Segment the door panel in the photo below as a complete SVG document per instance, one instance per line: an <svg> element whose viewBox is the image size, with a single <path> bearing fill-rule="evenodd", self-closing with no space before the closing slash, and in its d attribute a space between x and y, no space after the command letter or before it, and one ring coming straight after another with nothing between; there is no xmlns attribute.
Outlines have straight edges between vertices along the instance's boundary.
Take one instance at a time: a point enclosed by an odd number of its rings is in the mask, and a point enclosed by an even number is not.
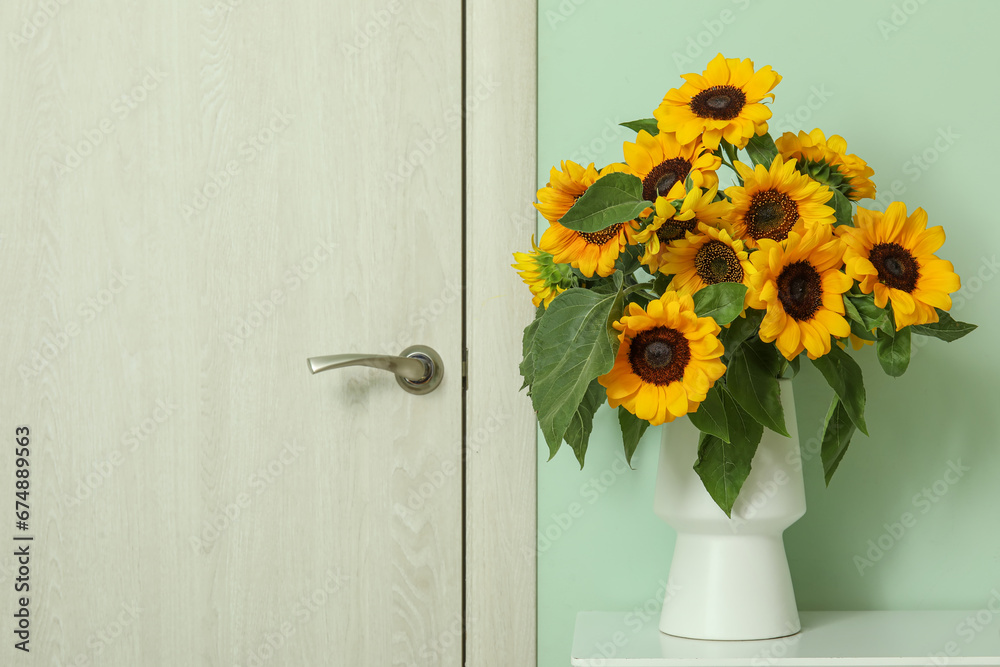
<svg viewBox="0 0 1000 667"><path fill-rule="evenodd" d="M37 3L17 1L0 6L1 31L22 36L4 45L0 69L2 115L0 281L4 310L0 436L12 445L15 425L31 427L31 658L41 664L96 665L458 665L461 657L462 564L461 411L461 28L459 3L362 1L273 3L237 0L140 3L106 0L87 5L61 4L37 27ZM387 372L353 368L310 376L307 356L352 352L394 353L417 342L441 353L447 373L440 389L424 397L405 394ZM6 642L1 651L19 663L29 658ZM4 619L13 617L14 599L0 597Z"/></svg>

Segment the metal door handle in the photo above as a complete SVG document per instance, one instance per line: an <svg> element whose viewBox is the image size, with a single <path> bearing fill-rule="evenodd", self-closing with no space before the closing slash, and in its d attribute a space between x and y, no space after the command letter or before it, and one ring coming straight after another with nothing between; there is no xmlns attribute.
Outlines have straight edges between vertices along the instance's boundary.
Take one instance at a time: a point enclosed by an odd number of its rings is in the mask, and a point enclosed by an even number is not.
<svg viewBox="0 0 1000 667"><path fill-rule="evenodd" d="M416 394L426 394L437 388L443 378L444 370L443 361L436 351L426 346L416 345L404 349L399 356L364 354L345 354L307 358L308 367L313 374L325 371L352 366L364 366L389 371L395 374L398 384L408 392Z"/></svg>

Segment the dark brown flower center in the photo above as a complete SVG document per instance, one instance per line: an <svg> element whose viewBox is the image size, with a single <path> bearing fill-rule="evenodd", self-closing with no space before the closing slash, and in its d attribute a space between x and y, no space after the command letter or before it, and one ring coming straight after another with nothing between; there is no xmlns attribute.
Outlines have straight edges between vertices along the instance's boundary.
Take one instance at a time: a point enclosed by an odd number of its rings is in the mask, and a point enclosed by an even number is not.
<svg viewBox="0 0 1000 667"><path fill-rule="evenodd" d="M891 288L897 289L910 293L914 290L919 276L919 268L915 259L909 251L896 243L880 243L873 246L870 252L869 259L877 270L879 281Z"/></svg>
<svg viewBox="0 0 1000 667"><path fill-rule="evenodd" d="M587 243L595 245L602 245L617 237L622 227L622 223L617 223L599 231L590 233L584 232L577 232Z"/></svg>
<svg viewBox="0 0 1000 667"><path fill-rule="evenodd" d="M660 326L639 333L632 340L628 356L632 371L645 382L663 386L682 379L691 357L688 341L680 332L674 329Z"/></svg>
<svg viewBox="0 0 1000 667"><path fill-rule="evenodd" d="M688 160L678 157L666 160L655 166L646 176L643 180L643 196L645 200L655 202L658 196L668 196L671 189L676 183L685 181L691 169L691 164Z"/></svg>
<svg viewBox="0 0 1000 667"><path fill-rule="evenodd" d="M666 221L656 232L657 237L661 243L667 244L674 240L684 237L685 231L693 231L697 224L697 219L691 218L690 220L680 221L673 219Z"/></svg>
<svg viewBox="0 0 1000 667"><path fill-rule="evenodd" d="M811 319L822 305L822 283L820 275L814 267L807 261L799 261L784 267L777 280L777 286L778 296L787 314L800 321L807 321Z"/></svg>
<svg viewBox="0 0 1000 667"><path fill-rule="evenodd" d="M697 252L694 259L694 263L697 274L706 284L714 284L722 282L742 282L744 273L737 254L730 246L720 241L714 239L705 243Z"/></svg>
<svg viewBox="0 0 1000 667"><path fill-rule="evenodd" d="M755 193L752 197L744 220L747 228L747 234L756 240L766 238L779 241L786 239L789 233L799 219L798 208L795 202L786 194L773 189Z"/></svg>
<svg viewBox="0 0 1000 667"><path fill-rule="evenodd" d="M699 117L717 120L732 120L739 115L746 103L746 94L740 89L730 85L720 85L712 87L700 92L692 98L689 106L693 113Z"/></svg>

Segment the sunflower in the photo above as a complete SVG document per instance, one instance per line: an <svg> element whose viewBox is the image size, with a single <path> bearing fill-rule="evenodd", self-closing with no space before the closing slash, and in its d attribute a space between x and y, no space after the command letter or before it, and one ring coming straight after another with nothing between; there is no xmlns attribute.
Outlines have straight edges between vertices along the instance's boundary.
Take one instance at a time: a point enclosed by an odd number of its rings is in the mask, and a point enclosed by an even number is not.
<svg viewBox="0 0 1000 667"><path fill-rule="evenodd" d="M677 141L687 144L702 134L705 145L715 151L723 139L742 149L754 134L762 135L767 132L767 121L773 113L760 101L766 97L775 98L770 92L781 80L781 76L766 66L755 72L752 60L725 59L720 52L708 65L703 74L684 74L685 83L678 89L670 89L654 113L660 132L676 133Z"/></svg>
<svg viewBox="0 0 1000 667"><path fill-rule="evenodd" d="M762 238L759 250L751 255L751 261L757 273L751 277L753 288L749 292L749 306L767 311L760 326L760 338L765 342L775 341L779 351L790 361L805 349L812 360L829 353L831 349L831 335L842 339L851 335L850 326L844 317L845 311L842 294L851 288L854 281L839 270L842 264L843 244L834 236L831 226L818 226L801 235L792 231L785 243Z"/></svg>
<svg viewBox="0 0 1000 667"><path fill-rule="evenodd" d="M724 374L726 367L720 360L724 350L717 336L721 329L713 318L696 316L692 296L666 292L660 299L651 301L645 309L634 303L628 304L628 314L613 324L620 332L621 344L612 370L599 378L600 385L605 386L611 407L623 406L630 412L654 425L662 424L696 410L716 381Z"/></svg>
<svg viewBox="0 0 1000 667"><path fill-rule="evenodd" d="M801 131L796 135L786 131L775 143L782 157L787 160L793 158L798 160L799 168L830 187L840 189L847 198L853 201L866 198L874 198L876 191L874 184L870 178L875 172L864 160L853 154L847 154L847 142L837 134L827 139L822 131L817 128L808 133Z"/></svg>
<svg viewBox="0 0 1000 667"><path fill-rule="evenodd" d="M749 288L751 275L755 272L741 241L733 239L727 230L699 224L695 232L687 232L686 237L668 245L664 253L661 272L675 275L667 288L682 294L692 295L705 286L722 282L742 283Z"/></svg>
<svg viewBox="0 0 1000 667"><path fill-rule="evenodd" d="M761 239L785 240L793 230L801 235L807 230L818 225L832 226L834 219L834 209L824 204L834 196L830 189L796 170L796 160L783 161L780 155L775 157L769 169L759 164L753 169L738 161L734 165L744 182L743 186L733 186L726 189L726 195L732 200L731 219L737 237L741 238L748 248L756 248Z"/></svg>
<svg viewBox="0 0 1000 667"><path fill-rule="evenodd" d="M699 188L717 186L718 180L715 172L721 165L721 158L710 152L699 140L680 144L672 135L661 133L652 136L644 130L639 130L635 143L625 142L623 148L625 160L631 173L641 179L643 184L643 198L654 203L659 196L672 200L679 199L685 196L685 181L689 176L694 186Z"/></svg>
<svg viewBox="0 0 1000 667"><path fill-rule="evenodd" d="M551 254L540 250L532 237L533 252L527 253L513 252L516 263L511 266L518 270L518 274L529 287L533 295L532 303L537 307L543 303L545 309L558 294L573 286L574 280L573 275L568 265L555 263Z"/></svg>
<svg viewBox="0 0 1000 667"><path fill-rule="evenodd" d="M550 223L550 227L544 232L540 241L540 249L552 255L555 263L565 263L577 268L587 277L592 277L595 272L602 277L613 274L615 261L625 246L632 242L632 234L640 223L633 221L623 224L616 224L600 231L589 233L570 230L558 222L590 185L604 175L625 169L623 165L610 165L598 172L592 164L585 168L571 161L562 161L562 171L552 167L549 183L537 193L538 203L534 205Z"/></svg>
<svg viewBox="0 0 1000 667"><path fill-rule="evenodd" d="M919 207L908 217L905 204L893 201L883 213L858 207L854 228L846 226L837 229L845 246L844 260L847 274L858 281L862 291L867 294L873 292L876 306L883 308L891 301L898 331L907 325L933 323L940 319L935 309L950 310L952 303L949 294L960 289L960 280L951 263L932 254L944 244L945 234L941 226L927 229L927 213Z"/></svg>
<svg viewBox="0 0 1000 667"><path fill-rule="evenodd" d="M641 263L647 266L650 273L655 274L660 268L663 262L664 253L671 242L684 238L685 233L694 230L700 223L713 228L722 225L730 207L729 201L714 201L717 190L713 187L704 192L696 186L687 193L678 210L664 197L657 198L654 219L646 228L635 234L634 241L645 245L644 254L640 259Z"/></svg>

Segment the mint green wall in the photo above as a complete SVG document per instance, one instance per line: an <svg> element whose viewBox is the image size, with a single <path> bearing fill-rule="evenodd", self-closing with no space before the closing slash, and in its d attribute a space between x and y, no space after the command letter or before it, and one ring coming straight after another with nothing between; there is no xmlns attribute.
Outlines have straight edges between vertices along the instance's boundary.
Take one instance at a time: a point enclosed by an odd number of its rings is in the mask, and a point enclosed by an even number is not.
<svg viewBox="0 0 1000 667"><path fill-rule="evenodd" d="M1000 584L1000 397L995 339L1000 328L1000 216L997 212L1000 106L998 86L1000 2L926 0L811 2L784 0L738 0L709 3L650 0L539 0L539 184L545 184L550 166L565 158L603 163L621 160L621 141L635 136L616 123L650 116L668 88L680 85L680 73L699 71L716 52L772 65L785 78L776 89L772 134L816 127L845 136L850 150L870 162L880 192L889 192L893 180L909 207L924 206L932 224L943 224L949 237L940 255L953 261L964 282L952 314L982 327L966 339L950 344L934 340L915 352L910 370L899 380L884 376L870 350L858 354L867 381L869 438L857 435L830 488L824 488L818 455L805 465L809 512L785 534L800 609L885 609L982 608ZM671 557L674 533L651 512L660 429L650 428L629 470L625 469L614 413L605 407L598 417L585 470L581 471L567 447L549 463L539 446L538 553L539 666L567 666L575 615L580 610L632 610L655 598ZM821 427L831 391L808 363L795 384L800 439L805 446ZM880 539L892 548L861 575L854 560ZM908 511L916 521L896 541L885 529ZM952 486L943 481L950 462L969 468ZM680 65L674 61L700 40L709 45ZM912 159L926 152L934 162L922 170ZM913 498L938 483L931 500Z"/></svg>

